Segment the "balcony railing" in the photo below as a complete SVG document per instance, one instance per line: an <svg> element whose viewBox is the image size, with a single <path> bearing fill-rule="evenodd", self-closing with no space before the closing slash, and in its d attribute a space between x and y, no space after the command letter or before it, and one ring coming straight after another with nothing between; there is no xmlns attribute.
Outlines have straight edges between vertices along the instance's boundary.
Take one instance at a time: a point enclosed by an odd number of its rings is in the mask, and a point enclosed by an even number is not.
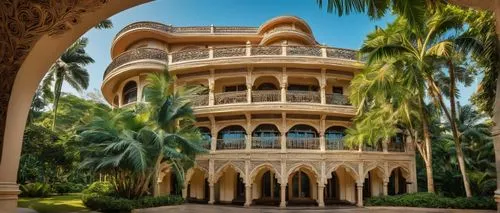
<svg viewBox="0 0 500 213"><path fill-rule="evenodd" d="M281 91L279 90L255 90L253 91L252 92L252 102L280 102L281 100Z"/></svg>
<svg viewBox="0 0 500 213"><path fill-rule="evenodd" d="M193 107L194 106L207 106L209 103L209 96L207 95L197 95L199 96L194 96L191 101Z"/></svg>
<svg viewBox="0 0 500 213"><path fill-rule="evenodd" d="M335 93L333 94L326 94L325 96L326 100L326 104L341 105L350 105L349 101L347 97L341 94Z"/></svg>
<svg viewBox="0 0 500 213"><path fill-rule="evenodd" d="M238 91L236 92L230 92L216 93L214 97L215 97L215 103L216 105L225 104L239 103L243 103L247 102L247 92L245 91Z"/></svg>
<svg viewBox="0 0 500 213"><path fill-rule="evenodd" d="M245 149L245 143L246 139L244 138L227 138L225 139L217 139L217 143L216 148L218 150L228 150L241 149Z"/></svg>
<svg viewBox="0 0 500 213"><path fill-rule="evenodd" d="M405 152L405 145L402 143L389 143L387 148L389 152Z"/></svg>
<svg viewBox="0 0 500 213"><path fill-rule="evenodd" d="M252 137L252 149L280 149L281 147L280 137L278 136L273 136L271 137Z"/></svg>
<svg viewBox="0 0 500 213"><path fill-rule="evenodd" d="M220 58L239 57L265 57L269 56L282 57L309 57L333 59L356 60L356 51L347 49L336 48L321 46L290 46L286 45L280 46L255 46L247 45L245 46L224 47L216 48L205 48L184 50L167 54L164 50L152 48L142 48L132 49L125 52L114 58L112 63L108 67L105 72L103 78L112 70L125 63L137 60L146 59L154 59L168 62L168 64L174 64L182 62ZM190 32L205 32L208 30L200 27L178 28L174 28L156 23L136 23L136 25L130 25L123 29L126 31L131 30L136 27L141 28L147 26L157 30L185 33ZM233 28L223 28L218 30L230 32ZM242 32L247 30L241 28ZM235 28L234 31L236 32L239 30Z"/></svg>
<svg viewBox="0 0 500 213"><path fill-rule="evenodd" d="M375 146L371 145L364 144L362 148L362 151L375 152L382 152L383 150L382 146L379 144Z"/></svg>
<svg viewBox="0 0 500 213"><path fill-rule="evenodd" d="M317 103L321 103L321 99L320 94L319 92L311 91L287 91L287 96L286 98L287 102L298 102Z"/></svg>
<svg viewBox="0 0 500 213"><path fill-rule="evenodd" d="M287 138L286 143L287 141L287 148L290 149L319 149L319 138Z"/></svg>
<svg viewBox="0 0 500 213"><path fill-rule="evenodd" d="M209 140L203 140L202 143L202 147L209 150L211 149L211 141Z"/></svg>

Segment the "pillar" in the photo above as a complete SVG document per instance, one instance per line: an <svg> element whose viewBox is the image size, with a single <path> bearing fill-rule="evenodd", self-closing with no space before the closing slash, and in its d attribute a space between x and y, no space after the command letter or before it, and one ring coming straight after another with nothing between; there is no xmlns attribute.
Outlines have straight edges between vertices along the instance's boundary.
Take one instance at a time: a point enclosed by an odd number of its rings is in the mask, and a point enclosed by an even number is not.
<svg viewBox="0 0 500 213"><path fill-rule="evenodd" d="M386 196L388 195L388 185L389 179L384 179L383 182L383 195Z"/></svg>
<svg viewBox="0 0 500 213"><path fill-rule="evenodd" d="M325 206L324 199L324 191L325 185L323 184L318 184L318 205L319 207L323 207Z"/></svg>
<svg viewBox="0 0 500 213"><path fill-rule="evenodd" d="M281 85L280 83L281 91L281 102L286 102L286 84L282 83Z"/></svg>
<svg viewBox="0 0 500 213"><path fill-rule="evenodd" d="M209 78L209 106L213 106L215 104L214 87L215 85L214 81L215 83L214 76L214 71L212 68L211 73L211 74Z"/></svg>
<svg viewBox="0 0 500 213"><path fill-rule="evenodd" d="M282 183L280 189L280 208L285 208L286 206L286 187L287 183Z"/></svg>
<svg viewBox="0 0 500 213"><path fill-rule="evenodd" d="M215 190L214 183L209 183L209 199L208 203L210 204L214 204L215 202Z"/></svg>
<svg viewBox="0 0 500 213"><path fill-rule="evenodd" d="M324 131L322 132L320 132L320 149L321 151L325 151L325 146L326 148L325 141L325 135Z"/></svg>
<svg viewBox="0 0 500 213"><path fill-rule="evenodd" d="M247 103L251 103L252 101L252 84L247 84Z"/></svg>
<svg viewBox="0 0 500 213"><path fill-rule="evenodd" d="M182 190L182 197L185 199L187 199L187 195L188 197L187 192L187 185L185 185Z"/></svg>
<svg viewBox="0 0 500 213"><path fill-rule="evenodd" d="M252 186L251 184L247 184L246 186L245 184L245 201L244 205L245 207L249 207L251 205L252 201Z"/></svg>
<svg viewBox="0 0 500 213"><path fill-rule="evenodd" d="M356 204L358 207L362 207L363 205L363 183L359 183L355 184L357 185L357 202Z"/></svg>
<svg viewBox="0 0 500 213"><path fill-rule="evenodd" d="M326 84L326 69L322 68L324 69L321 69L321 73L320 86L320 99L321 104L326 104L326 90L325 92Z"/></svg>

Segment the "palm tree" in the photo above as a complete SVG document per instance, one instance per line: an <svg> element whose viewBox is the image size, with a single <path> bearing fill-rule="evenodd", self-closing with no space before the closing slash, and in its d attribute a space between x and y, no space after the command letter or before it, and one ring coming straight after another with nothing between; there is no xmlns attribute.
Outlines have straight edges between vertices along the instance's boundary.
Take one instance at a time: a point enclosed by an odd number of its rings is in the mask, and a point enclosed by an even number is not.
<svg viewBox="0 0 500 213"><path fill-rule="evenodd" d="M113 27L112 21L108 19L106 19L102 21L95 26L94 27L94 28L99 29L109 29Z"/></svg>
<svg viewBox="0 0 500 213"><path fill-rule="evenodd" d="M155 178L157 177L162 163L166 161L172 165L179 176L178 179L183 180L184 170L183 161L194 161L194 154L206 151L202 146L202 142L201 135L194 125L195 121L190 100L203 89L196 87L175 87L175 79L169 75L167 69L163 73L157 73L149 74L147 78L147 85L145 89L145 97L149 102L148 106L151 120L154 124L156 131L160 133L164 139L159 148L160 150L164 147L171 147L179 150L186 155L184 158L171 158L167 150L156 157L155 166ZM153 191L153 195L158 195L158 189L156 186Z"/></svg>
<svg viewBox="0 0 500 213"><path fill-rule="evenodd" d="M71 86L80 92L88 87L89 83L89 75L84 66L85 66L95 61L84 51L88 43L88 38L80 38L67 49L56 61L51 67L48 73L45 77L42 83L42 89L46 98L53 99L53 117L52 130L55 129L59 101L61 94L63 82L67 82Z"/></svg>

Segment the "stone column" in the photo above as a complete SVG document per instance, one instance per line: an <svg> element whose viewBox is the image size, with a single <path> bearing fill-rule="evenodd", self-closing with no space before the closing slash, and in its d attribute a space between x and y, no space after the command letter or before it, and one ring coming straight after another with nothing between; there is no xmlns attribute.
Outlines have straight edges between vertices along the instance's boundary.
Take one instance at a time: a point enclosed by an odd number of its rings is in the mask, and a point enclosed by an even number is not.
<svg viewBox="0 0 500 213"><path fill-rule="evenodd" d="M326 148L324 147L326 147L325 142L325 134L323 130L321 133L320 131L320 142L319 140L320 144L320 151L325 151Z"/></svg>
<svg viewBox="0 0 500 213"><path fill-rule="evenodd" d="M211 140L211 145L210 147L211 151L215 151L216 150L217 142L217 131L214 129L217 127L213 126L211 130L211 135L212 133Z"/></svg>
<svg viewBox="0 0 500 213"><path fill-rule="evenodd" d="M280 208L285 208L286 206L286 183L285 183L281 185L280 190Z"/></svg>
<svg viewBox="0 0 500 213"><path fill-rule="evenodd" d="M209 106L211 106L215 105L215 101L214 88L214 78L213 76L214 70L211 70L211 76L209 78Z"/></svg>
<svg viewBox="0 0 500 213"><path fill-rule="evenodd" d="M249 207L251 205L252 201L252 186L251 184L247 184L246 186L245 184L245 201L244 205L245 207Z"/></svg>
<svg viewBox="0 0 500 213"><path fill-rule="evenodd" d="M383 195L386 196L388 195L388 185L389 179L384 179L383 182Z"/></svg>
<svg viewBox="0 0 500 213"><path fill-rule="evenodd" d="M363 183L359 183L355 184L357 185L357 202L356 204L358 207L362 207L363 205Z"/></svg>
<svg viewBox="0 0 500 213"><path fill-rule="evenodd" d="M326 104L326 90L325 92L326 84L326 69L322 69L321 71L320 88L320 94L321 104Z"/></svg>
<svg viewBox="0 0 500 213"><path fill-rule="evenodd" d="M251 84L247 84L247 103L251 103L252 101L252 86Z"/></svg>
<svg viewBox="0 0 500 213"><path fill-rule="evenodd" d="M323 207L325 206L324 199L324 188L325 188L324 184L318 184L318 205L319 207Z"/></svg>
<svg viewBox="0 0 500 213"><path fill-rule="evenodd" d="M280 83L281 91L281 102L285 103L286 101L286 90L287 92L286 84L282 83L281 85Z"/></svg>
<svg viewBox="0 0 500 213"><path fill-rule="evenodd" d="M214 183L209 183L209 199L208 203L210 204L214 204L215 202L215 192Z"/></svg>

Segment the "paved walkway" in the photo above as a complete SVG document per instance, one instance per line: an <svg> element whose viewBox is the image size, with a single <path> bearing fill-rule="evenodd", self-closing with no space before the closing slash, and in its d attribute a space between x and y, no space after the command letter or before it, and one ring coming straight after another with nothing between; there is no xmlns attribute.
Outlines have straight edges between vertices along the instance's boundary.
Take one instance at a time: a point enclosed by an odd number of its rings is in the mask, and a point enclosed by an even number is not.
<svg viewBox="0 0 500 213"><path fill-rule="evenodd" d="M163 207L156 209L149 209L146 211L137 211L137 213L178 213L176 212L185 213L217 213L222 212L231 213L235 212L240 213L301 213L305 212L316 213L327 213L325 212L333 213L387 213L402 213L400 212L409 213L494 213L497 211L491 210L466 210L444 209L415 208L407 207L367 207L363 208L349 207L328 207L324 208L312 207L288 207L285 209L281 209L277 207L255 206L248 208L232 206L211 205L189 204L184 204L186 205Z"/></svg>

